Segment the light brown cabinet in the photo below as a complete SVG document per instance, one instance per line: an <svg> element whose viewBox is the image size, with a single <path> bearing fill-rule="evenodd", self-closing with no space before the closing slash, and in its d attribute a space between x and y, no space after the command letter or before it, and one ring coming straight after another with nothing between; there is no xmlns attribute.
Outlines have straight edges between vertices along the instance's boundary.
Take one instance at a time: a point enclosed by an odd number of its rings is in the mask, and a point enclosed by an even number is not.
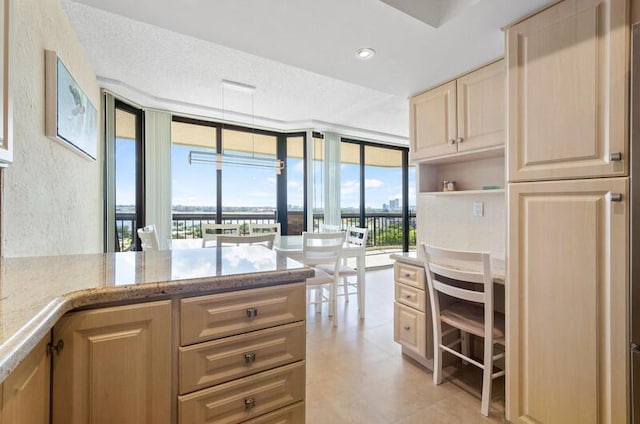
<svg viewBox="0 0 640 424"><path fill-rule="evenodd" d="M626 0L565 0L507 29L506 43L508 93L508 154L507 181L522 181L628 175L628 33Z"/></svg>
<svg viewBox="0 0 640 424"><path fill-rule="evenodd" d="M427 305L426 284L426 278L424 268L403 263L397 261L394 265L395 292L394 313L394 341L402 345L402 353L432 370L432 343L433 345L430 313Z"/></svg>
<svg viewBox="0 0 640 424"><path fill-rule="evenodd" d="M255 422L260 423L303 423L305 391L305 347L306 287L303 283L182 299L180 303L181 332L179 354L180 389L178 399L178 422L182 424Z"/></svg>
<svg viewBox="0 0 640 424"><path fill-rule="evenodd" d="M509 258L507 312L507 419L515 423L628 423L627 389L628 367L627 332L628 313L627 298L629 183L627 178L596 179L509 184L508 253Z"/></svg>
<svg viewBox="0 0 640 424"><path fill-rule="evenodd" d="M505 108L505 80L504 61L500 60L412 98L410 102L410 112L411 128L410 147L411 159L416 162L421 162L454 155L504 146Z"/></svg>
<svg viewBox="0 0 640 424"><path fill-rule="evenodd" d="M48 351L49 335L41 341L27 357L11 374L0 387L1 399L0 424L49 424L50 396L50 358Z"/></svg>
<svg viewBox="0 0 640 424"><path fill-rule="evenodd" d="M63 340L64 348L53 358L52 423L57 424L90 423L154 424L171 422L172 383L171 300L161 301L83 311L67 314L53 328L53 341Z"/></svg>

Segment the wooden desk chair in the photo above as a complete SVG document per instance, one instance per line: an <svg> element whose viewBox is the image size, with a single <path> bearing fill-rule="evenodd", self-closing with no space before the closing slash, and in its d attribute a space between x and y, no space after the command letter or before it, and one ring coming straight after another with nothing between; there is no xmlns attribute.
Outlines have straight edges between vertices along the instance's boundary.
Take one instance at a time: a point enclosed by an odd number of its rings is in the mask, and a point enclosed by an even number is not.
<svg viewBox="0 0 640 424"><path fill-rule="evenodd" d="M240 236L240 224L201 224L202 236L202 247L209 247L211 243L208 243L215 241L218 235L233 235Z"/></svg>
<svg viewBox="0 0 640 424"><path fill-rule="evenodd" d="M431 305L434 341L434 361L433 378L436 385L441 384L442 366L442 352L447 351L476 366L483 370L483 379L481 413L488 417L491 397L491 384L493 379L504 375L504 371L493 372L493 362L504 357L504 353L494 354L494 344L504 344L505 330L504 314L494 313L493 287L490 254L481 252L454 251L427 245L423 243L421 247L425 256L425 268ZM484 361L481 363L471 358L463 342L465 333L484 338ZM446 265L446 260L481 263L482 272L463 271L451 265ZM444 346L442 337L456 330L460 330L461 338ZM444 309L440 310L439 293L447 294L455 300ZM442 323L452 327L443 334ZM451 348L459 343L462 347L461 352Z"/></svg>
<svg viewBox="0 0 640 424"><path fill-rule="evenodd" d="M315 233L303 232L303 263L314 270L314 276L307 279L306 283L308 295L308 305L314 304L318 313L322 303L328 303L329 307L329 314L332 318L333 326L337 328L337 314L336 301L338 274L340 262L340 254L345 235L341 232L331 233ZM331 275L325 271L329 269L333 271Z"/></svg>
<svg viewBox="0 0 640 424"><path fill-rule="evenodd" d="M233 245L237 246L242 244L257 245L263 245L270 249L273 249L273 243L277 233L270 233L266 234L242 236L220 235L216 236L216 243L217 247L221 247L226 244L229 245Z"/></svg>
<svg viewBox="0 0 640 424"><path fill-rule="evenodd" d="M159 250L159 242L155 225L150 225L137 229L137 233L139 238L141 242L141 246L143 251L155 251Z"/></svg>
<svg viewBox="0 0 640 424"><path fill-rule="evenodd" d="M280 223L261 223L257 224L249 223L249 235L255 235L269 233L274 233L279 237L281 233L281 227Z"/></svg>

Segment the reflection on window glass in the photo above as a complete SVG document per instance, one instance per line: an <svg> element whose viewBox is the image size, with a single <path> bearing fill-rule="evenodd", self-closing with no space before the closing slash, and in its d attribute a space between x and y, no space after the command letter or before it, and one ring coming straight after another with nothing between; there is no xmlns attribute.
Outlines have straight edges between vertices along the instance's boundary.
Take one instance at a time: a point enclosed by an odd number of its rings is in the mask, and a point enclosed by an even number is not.
<svg viewBox="0 0 640 424"><path fill-rule="evenodd" d="M360 226L360 145L342 141L340 148L341 149L340 156L341 160L340 175L340 193L341 221L343 226Z"/></svg>
<svg viewBox="0 0 640 424"><path fill-rule="evenodd" d="M215 223L216 215L216 168L215 163L189 163L189 152L203 152L214 156L216 152L216 128L210 126L178 122L173 121L172 126L172 147L171 156L172 178L172 239L201 238L201 223Z"/></svg>
<svg viewBox="0 0 640 424"><path fill-rule="evenodd" d="M324 169L324 139L314 137L313 142L313 150L312 154L313 166L313 231L319 231L319 224L323 222L324 218L324 178L325 174Z"/></svg>
<svg viewBox="0 0 640 424"><path fill-rule="evenodd" d="M416 170L415 166L409 166L408 171L409 212L409 225L410 231L409 236L409 246L410 250L416 250Z"/></svg>
<svg viewBox="0 0 640 424"><path fill-rule="evenodd" d="M286 163L287 185L287 235L300 235L304 230L304 137L299 136L297 137L287 137L287 159Z"/></svg>

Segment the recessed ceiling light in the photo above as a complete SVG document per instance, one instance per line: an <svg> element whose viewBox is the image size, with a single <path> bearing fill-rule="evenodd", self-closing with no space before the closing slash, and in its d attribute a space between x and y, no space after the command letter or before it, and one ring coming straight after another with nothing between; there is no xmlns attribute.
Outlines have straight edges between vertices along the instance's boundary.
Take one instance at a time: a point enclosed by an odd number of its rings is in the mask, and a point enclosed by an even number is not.
<svg viewBox="0 0 640 424"><path fill-rule="evenodd" d="M371 59L375 54L375 50L371 48L361 48L357 50L356 49L355 55L357 59L364 60Z"/></svg>

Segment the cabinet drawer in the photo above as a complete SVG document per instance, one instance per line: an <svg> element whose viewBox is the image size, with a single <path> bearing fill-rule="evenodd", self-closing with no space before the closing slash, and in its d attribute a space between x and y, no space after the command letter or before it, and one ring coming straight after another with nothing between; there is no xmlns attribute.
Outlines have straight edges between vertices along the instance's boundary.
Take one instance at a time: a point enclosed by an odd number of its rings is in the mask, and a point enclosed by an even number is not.
<svg viewBox="0 0 640 424"><path fill-rule="evenodd" d="M402 263L396 262L394 265L394 277L395 281L425 290L426 285L425 284L425 273L423 268Z"/></svg>
<svg viewBox="0 0 640 424"><path fill-rule="evenodd" d="M303 424L305 421L305 405L303 401L298 403L261 416L257 418L247 421L243 424Z"/></svg>
<svg viewBox="0 0 640 424"><path fill-rule="evenodd" d="M418 310L422 312L426 312L426 292L417 288L396 282L395 287L395 298L396 302L409 306Z"/></svg>
<svg viewBox="0 0 640 424"><path fill-rule="evenodd" d="M180 374L180 393L183 394L277 367L304 359L305 353L305 322L299 322L290 324L185 347L179 348Z"/></svg>
<svg viewBox="0 0 640 424"><path fill-rule="evenodd" d="M394 340L402 345L406 348L411 350L423 357L426 355L426 317L425 313L417 311L414 309L395 302L394 305Z"/></svg>
<svg viewBox="0 0 640 424"><path fill-rule="evenodd" d="M181 344L186 345L201 342L298 321L305 320L305 284L301 283L225 293L185 299L181 299Z"/></svg>
<svg viewBox="0 0 640 424"><path fill-rule="evenodd" d="M277 409L303 400L305 391L305 361L296 363L219 385L183 396L178 396L179 424L192 424L209 423L224 424L239 423L273 411Z"/></svg>

